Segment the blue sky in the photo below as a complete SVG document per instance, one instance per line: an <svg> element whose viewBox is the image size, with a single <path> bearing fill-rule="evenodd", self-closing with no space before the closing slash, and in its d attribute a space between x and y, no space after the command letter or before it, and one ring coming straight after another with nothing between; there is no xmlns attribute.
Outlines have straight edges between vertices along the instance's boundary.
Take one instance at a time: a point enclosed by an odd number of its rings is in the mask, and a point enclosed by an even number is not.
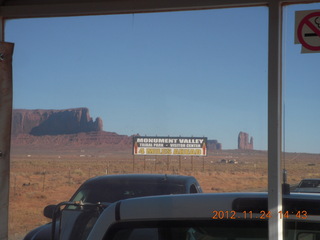
<svg viewBox="0 0 320 240"><path fill-rule="evenodd" d="M255 149L267 150L267 79L268 9L264 7L252 8L229 9L160 13L58 18L9 20L6 24L6 41L15 42L14 59L14 108L35 109L60 109L82 107L89 107L92 118L101 117L104 123L104 130L128 135L137 134L152 136L203 136L220 141L224 149L237 149L237 136L241 130L253 136ZM320 54L300 54L301 47L293 42L294 15L295 7L289 7L286 13L284 77L286 104L286 150L296 152L320 152L318 145L320 141L318 103L319 81L318 67L320 60ZM302 7L309 9L320 7L316 4ZM308 84L301 84L301 79L308 79Z"/></svg>

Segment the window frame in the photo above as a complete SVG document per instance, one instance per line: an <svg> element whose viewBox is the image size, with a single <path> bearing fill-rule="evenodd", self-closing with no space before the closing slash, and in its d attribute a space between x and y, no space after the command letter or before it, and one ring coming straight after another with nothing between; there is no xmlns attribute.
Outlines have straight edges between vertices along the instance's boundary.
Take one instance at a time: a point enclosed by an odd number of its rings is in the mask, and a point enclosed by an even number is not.
<svg viewBox="0 0 320 240"><path fill-rule="evenodd" d="M201 0L195 1L191 0L179 1L134 0L118 1L77 1L41 0L37 1L31 0L22 2L20 1L8 1L2 0L0 8L0 40L5 41L5 23L6 19L22 18L76 16L87 15L131 13L191 10L264 6L269 7L268 68L268 177L269 209L277 211L282 209L281 165L282 137L282 56L282 10L285 5L294 4L300 4L320 2L320 1L292 0L283 1L269 0ZM7 223L8 215L9 175L10 151L10 137L3 130L0 134L0 139L4 144L0 144L1 150L5 155L0 164L0 172L8 172L0 178L5 183L3 187L0 191L3 200L0 201L0 205L8 206L0 210L1 220ZM12 87L7 89L8 94L5 99L0 97L1 112L3 116L0 120L0 129L11 129L9 118L12 118ZM269 223L269 235L274 240L282 239L282 220L277 218L272 218ZM7 235L6 226L0 228L0 231Z"/></svg>

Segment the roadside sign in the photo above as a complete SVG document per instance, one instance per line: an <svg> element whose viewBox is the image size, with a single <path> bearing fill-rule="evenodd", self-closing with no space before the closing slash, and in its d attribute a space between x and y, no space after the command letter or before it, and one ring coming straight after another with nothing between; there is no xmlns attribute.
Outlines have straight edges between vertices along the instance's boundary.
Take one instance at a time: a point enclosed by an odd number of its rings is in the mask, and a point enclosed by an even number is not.
<svg viewBox="0 0 320 240"><path fill-rule="evenodd" d="M320 10L313 10L309 11L297 11L295 14L295 44L301 44L302 48L301 52L304 53L320 53Z"/></svg>
<svg viewBox="0 0 320 240"><path fill-rule="evenodd" d="M135 136L133 139L133 155L176 155L197 156L207 156L207 137L147 137Z"/></svg>

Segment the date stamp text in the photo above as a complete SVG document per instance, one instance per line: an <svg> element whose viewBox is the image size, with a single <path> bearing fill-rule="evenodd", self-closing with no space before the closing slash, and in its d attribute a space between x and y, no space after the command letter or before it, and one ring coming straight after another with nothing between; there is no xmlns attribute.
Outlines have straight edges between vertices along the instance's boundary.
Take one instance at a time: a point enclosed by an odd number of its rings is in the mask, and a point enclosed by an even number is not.
<svg viewBox="0 0 320 240"><path fill-rule="evenodd" d="M279 217L280 219L293 218L302 219L306 219L308 218L308 214L306 210L303 210L294 212L284 211L280 211L276 214L271 214L271 211L268 211L262 210L259 212L248 211L238 212L232 210L230 211L225 211L213 210L212 213L212 219L216 220L229 219L265 219L267 220L273 217Z"/></svg>

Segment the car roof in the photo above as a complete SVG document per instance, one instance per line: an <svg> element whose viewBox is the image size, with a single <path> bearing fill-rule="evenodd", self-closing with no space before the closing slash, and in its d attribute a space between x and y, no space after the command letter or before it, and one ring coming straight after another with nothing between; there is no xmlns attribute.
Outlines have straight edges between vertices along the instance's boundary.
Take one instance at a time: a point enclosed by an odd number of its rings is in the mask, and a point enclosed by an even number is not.
<svg viewBox="0 0 320 240"><path fill-rule="evenodd" d="M188 182L197 182L197 180L192 176L177 175L163 174L118 174L116 175L105 175L92 178L86 181L85 184L88 184L102 182L119 182L132 181L141 182L139 181L145 182L143 181L152 182L158 182L160 181L179 184L184 184Z"/></svg>
<svg viewBox="0 0 320 240"><path fill-rule="evenodd" d="M123 200L114 203L104 210L98 219L90 235L91 239L95 239L96 236L101 236L107 231L108 227L116 223L131 222L169 221L183 220L211 220L215 216L215 212L223 214L223 219L229 220L226 216L230 217L233 213L237 220L268 220L266 217L262 219L264 210L265 215L268 211L268 193L204 193L202 194L169 195L135 198ZM320 195L312 194L293 193L284 197L283 203L284 207L283 211L288 211L290 219L302 221L320 221ZM297 211L306 211L308 215L307 218L299 218L295 215ZM249 215L245 216L245 213L252 213L252 218L248 219Z"/></svg>
<svg viewBox="0 0 320 240"><path fill-rule="evenodd" d="M146 197L120 201L120 212L119 212L121 219L142 218L154 217L167 219L173 217L173 218L180 217L200 218L212 216L212 211L237 211L235 212L251 211L255 213L260 213L261 210L268 211L268 193L212 193L210 194L199 194L177 195L150 197ZM308 212L320 215L320 195L314 194L305 194L293 193L289 195L285 195L283 202L285 209L289 209L289 211L300 210L308 210ZM141 212L138 206L142 205L146 211Z"/></svg>

